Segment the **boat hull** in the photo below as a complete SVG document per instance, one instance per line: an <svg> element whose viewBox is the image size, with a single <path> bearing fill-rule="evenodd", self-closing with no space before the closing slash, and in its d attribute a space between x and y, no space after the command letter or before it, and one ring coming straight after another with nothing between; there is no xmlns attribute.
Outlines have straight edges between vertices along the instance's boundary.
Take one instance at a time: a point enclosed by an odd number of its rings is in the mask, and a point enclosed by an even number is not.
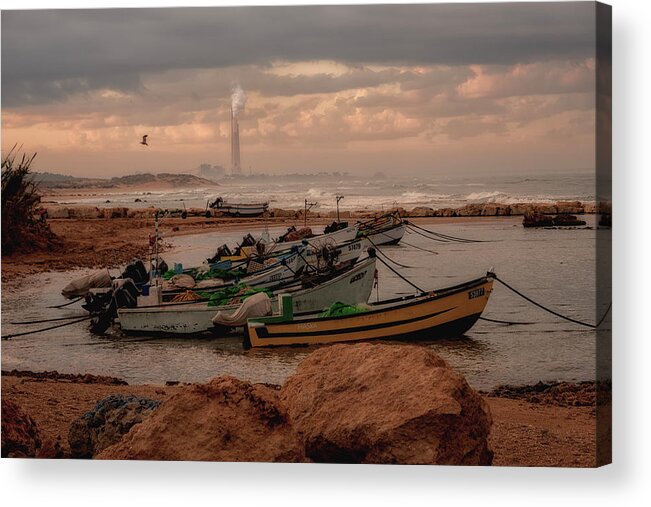
<svg viewBox="0 0 651 507"><path fill-rule="evenodd" d="M195 303L193 304L174 304L128 309L119 309L118 314L122 331L128 334L142 333L191 334L203 333L214 328L212 319L219 310L231 314L237 310L240 305L210 306L206 303ZM357 304L368 301L374 283L375 259L369 259L359 263L341 275L316 287L291 292L293 296L293 308L295 313L321 311L337 300L347 304ZM277 311L277 299L272 297L272 310ZM282 292L288 292L286 288Z"/></svg>
<svg viewBox="0 0 651 507"><path fill-rule="evenodd" d="M404 235L406 230L406 224L400 223L388 229L374 233L370 234L367 236L370 240L374 244L378 246L383 245L395 245L399 243Z"/></svg>
<svg viewBox="0 0 651 507"><path fill-rule="evenodd" d="M319 235L314 237L296 241L275 243L273 242L268 244L267 248L269 252L278 252L288 250L296 246L301 246L305 240L311 247L316 249L325 246L336 245L351 241L356 238L358 231L358 226L354 225L331 233Z"/></svg>
<svg viewBox="0 0 651 507"><path fill-rule="evenodd" d="M359 314L328 318L308 317L300 317L288 322L266 322L250 319L246 327L245 343L253 347L308 345L379 339L409 340L416 339L426 339L431 340L460 335L472 327L483 311L492 290L492 279L483 278L454 287L403 300L394 300L374 305L371 311Z"/></svg>

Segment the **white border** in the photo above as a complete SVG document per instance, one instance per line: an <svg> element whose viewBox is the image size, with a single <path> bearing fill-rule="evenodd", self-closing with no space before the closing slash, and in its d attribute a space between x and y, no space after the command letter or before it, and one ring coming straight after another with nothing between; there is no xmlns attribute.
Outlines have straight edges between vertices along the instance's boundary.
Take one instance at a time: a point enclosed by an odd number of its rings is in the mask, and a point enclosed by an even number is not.
<svg viewBox="0 0 651 507"><path fill-rule="evenodd" d="M649 242L649 213L646 204L651 191L649 149L649 55L651 32L648 1L640 0L613 0L614 79L614 164L614 341L614 465L597 470L378 466L226 464L222 463L156 463L5 460L0 461L0 491L5 505L111 505L193 505L200 502L215 505L303 505L307 507L337 503L367 505L409 505L416 502L434 505L494 505L498 506L603 505L639 504L650 498L649 462L651 455L649 432L649 361L651 357L648 316ZM74 8L136 6L176 6L180 3L161 0L112 1L102 0L70 1L0 0L0 8ZM281 1L225 2L193 0L189 5L246 4L296 4L316 2ZM370 2L330 2L326 3L374 3Z"/></svg>

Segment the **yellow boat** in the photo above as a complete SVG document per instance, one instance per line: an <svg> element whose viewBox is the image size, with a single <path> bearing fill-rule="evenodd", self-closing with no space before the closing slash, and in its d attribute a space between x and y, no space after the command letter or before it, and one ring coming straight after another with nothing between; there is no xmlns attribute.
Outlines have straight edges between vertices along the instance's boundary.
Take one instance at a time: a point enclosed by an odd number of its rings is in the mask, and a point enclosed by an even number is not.
<svg viewBox="0 0 651 507"><path fill-rule="evenodd" d="M486 276L448 288L370 304L369 310L362 313L333 317L321 317L313 313L294 317L292 313L291 296L281 295L288 300L281 303L282 315L249 320L245 329L245 347L257 347L307 345L378 339L412 340L417 339L431 340L446 337L459 336L471 328L480 317L488 301L493 286L493 274L488 272Z"/></svg>

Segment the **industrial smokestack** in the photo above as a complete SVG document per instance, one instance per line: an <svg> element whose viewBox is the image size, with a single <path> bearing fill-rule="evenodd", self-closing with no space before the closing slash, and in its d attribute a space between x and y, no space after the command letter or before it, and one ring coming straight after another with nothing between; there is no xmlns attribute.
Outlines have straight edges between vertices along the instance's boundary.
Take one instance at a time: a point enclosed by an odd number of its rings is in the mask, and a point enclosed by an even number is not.
<svg viewBox="0 0 651 507"><path fill-rule="evenodd" d="M244 109L246 102L246 96L240 85L235 85L232 90L231 101L231 174L238 175L242 173L241 167L240 152L239 129L238 116Z"/></svg>
<svg viewBox="0 0 651 507"><path fill-rule="evenodd" d="M236 115L234 110L232 108L231 113L231 174L237 175L241 174L240 148L239 137L239 126Z"/></svg>

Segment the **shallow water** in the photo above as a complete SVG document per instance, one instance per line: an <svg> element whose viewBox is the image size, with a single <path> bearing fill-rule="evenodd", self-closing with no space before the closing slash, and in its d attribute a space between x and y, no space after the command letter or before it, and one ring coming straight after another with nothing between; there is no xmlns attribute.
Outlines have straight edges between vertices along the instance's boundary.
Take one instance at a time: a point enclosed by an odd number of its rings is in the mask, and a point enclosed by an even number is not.
<svg viewBox="0 0 651 507"><path fill-rule="evenodd" d="M595 310L596 285L595 274L595 229L571 229L567 230L525 229L516 218L510 219L427 225L429 229L445 234L487 241L482 243L437 243L416 234L406 234L401 245L382 248L388 256L412 268L399 270L423 289L439 288L481 275L492 267L500 277L534 299L576 319L594 323L606 308ZM92 336L84 322L45 332L2 341L2 369L49 370L70 373L86 372L121 377L132 383L161 383L167 380L204 381L217 375L228 374L256 382L281 383L313 348L297 348L243 351L239 338L183 338ZM426 344L460 370L475 388L487 389L502 383L519 384L553 380L577 381L595 378L595 332L558 319L532 306L496 283L484 316L496 319L536 323L528 325L509 326L479 321L464 337ZM45 327L51 324L16 325L11 322L85 314L77 304L63 309L45 308L64 302L59 290L72 278L86 274L88 269L71 272L43 274L27 277L17 290L4 286L2 294L2 335ZM233 245L243 234L230 231L173 238L174 249L163 256L168 263L181 262L186 266L198 264L224 242ZM380 264L379 298L414 290ZM410 245L435 251L437 255L419 250ZM588 225L594 225L595 217L587 217ZM272 229L270 233L274 236L282 229Z"/></svg>

